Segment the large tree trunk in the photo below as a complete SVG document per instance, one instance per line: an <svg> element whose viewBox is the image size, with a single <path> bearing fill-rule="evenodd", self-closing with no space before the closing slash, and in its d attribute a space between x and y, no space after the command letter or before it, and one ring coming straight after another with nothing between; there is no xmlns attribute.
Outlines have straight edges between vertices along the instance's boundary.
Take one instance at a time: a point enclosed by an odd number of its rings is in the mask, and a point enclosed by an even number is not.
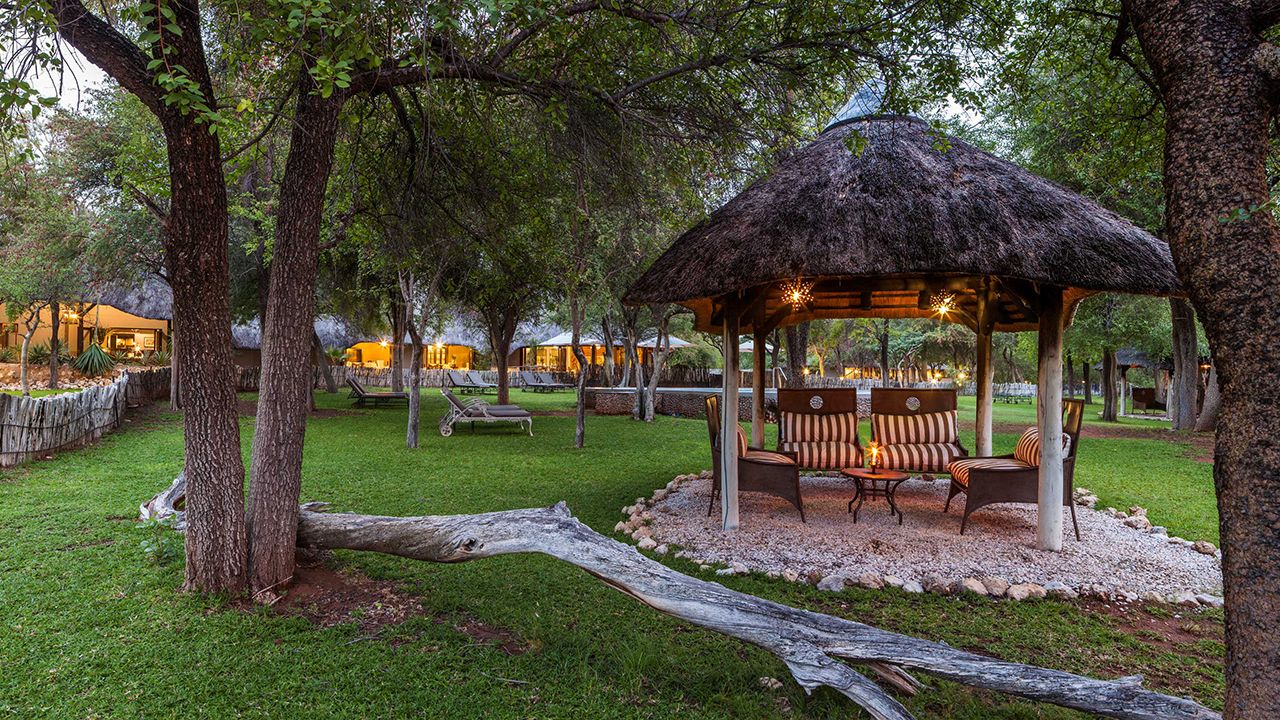
<svg viewBox="0 0 1280 720"><path fill-rule="evenodd" d="M615 381L614 347L611 326L608 312L605 312L601 320L602 340L604 344L604 353L603 366L604 384L608 387L614 387Z"/></svg>
<svg viewBox="0 0 1280 720"><path fill-rule="evenodd" d="M391 326L392 336L390 344L390 389L394 392L403 392L403 339L406 332L403 321L404 315L404 309L399 301L393 297L391 312Z"/></svg>
<svg viewBox="0 0 1280 720"><path fill-rule="evenodd" d="M511 349L519 319L514 308L499 310L491 309L482 313L485 320L490 338L490 344L495 356L494 360L497 371L497 404L508 404L510 391L508 366Z"/></svg>
<svg viewBox="0 0 1280 720"><path fill-rule="evenodd" d="M418 361L412 363L409 372L410 387L408 393L408 416L406 432L406 446L410 449L419 448L421 404L421 397L422 363ZM423 348L422 337L412 321L407 324L411 342L412 353L415 358L421 358Z"/></svg>
<svg viewBox="0 0 1280 720"><path fill-rule="evenodd" d="M805 322L786 327L786 336L788 371L790 376L788 383L790 387L801 388L805 386L805 371L807 367L808 339L809 323Z"/></svg>
<svg viewBox="0 0 1280 720"><path fill-rule="evenodd" d="M314 333L314 295L320 229L326 187L332 163L340 102L336 96L326 99L315 93L304 67L297 82L298 100L281 189L262 339L259 395L252 451L248 511L250 582L254 592L274 587L292 578L295 566L293 544L296 528L304 436L313 383L310 356Z"/></svg>
<svg viewBox="0 0 1280 720"><path fill-rule="evenodd" d="M1068 351L1065 357L1065 368L1067 372L1067 391L1069 399L1075 399L1076 393L1075 365L1072 352Z"/></svg>
<svg viewBox="0 0 1280 720"><path fill-rule="evenodd" d="M1180 298L1169 298L1172 319L1173 381L1166 401L1174 430L1190 430L1194 428L1196 419L1196 409L1200 386L1199 356L1198 352L1194 311L1187 300Z"/></svg>
<svg viewBox="0 0 1280 720"><path fill-rule="evenodd" d="M1280 230L1268 205L1273 198L1267 175L1277 92L1277 47L1263 40L1265 29L1277 21L1274 3L1215 0L1189 0L1179 3L1131 0L1127 4L1142 47L1162 91L1166 117L1164 178L1167 235L1181 278L1204 325L1218 375L1221 399L1214 469L1223 553L1227 649L1225 715L1229 718L1280 718L1280 533L1280 402L1280 357L1273 345L1280 333L1280 252Z"/></svg>
<svg viewBox="0 0 1280 720"><path fill-rule="evenodd" d="M49 303L51 332L49 344L50 351L48 365L50 375L48 383L48 389L57 389L59 385L59 350L61 346L59 341L60 317L60 304L54 301Z"/></svg>
<svg viewBox="0 0 1280 720"><path fill-rule="evenodd" d="M312 343L315 361L320 370L325 383L326 392L330 394L336 394L338 390L335 377L333 373L330 361L319 335L315 332L313 326Z"/></svg>
<svg viewBox="0 0 1280 720"><path fill-rule="evenodd" d="M166 132L172 186L169 227L166 236L167 265L174 298L174 322L184 333L172 360L180 375L180 391L184 412L185 472L189 483L186 546L186 588L200 592L239 592L247 583L244 487L244 467L241 454L230 331L227 205L218 138L204 126L185 120L170 122ZM186 66L204 68L202 59ZM200 86L208 87L207 77Z"/></svg>
<svg viewBox="0 0 1280 720"><path fill-rule="evenodd" d="M1118 365L1115 351L1106 347L1103 351L1102 376L1103 403L1102 420L1109 422L1116 422L1118 418L1117 402L1118 398Z"/></svg>
<svg viewBox="0 0 1280 720"><path fill-rule="evenodd" d="M1211 367L1202 406L1194 428L1195 432L1208 432L1216 429L1220 406L1220 390L1216 367Z"/></svg>
<svg viewBox="0 0 1280 720"><path fill-rule="evenodd" d="M576 390L575 419L575 436L574 447L583 448L585 441L586 389L588 373L590 368L588 360L581 346L581 333L583 321L583 313L580 298L575 294L570 297L571 335L571 350L578 364L575 386Z"/></svg>

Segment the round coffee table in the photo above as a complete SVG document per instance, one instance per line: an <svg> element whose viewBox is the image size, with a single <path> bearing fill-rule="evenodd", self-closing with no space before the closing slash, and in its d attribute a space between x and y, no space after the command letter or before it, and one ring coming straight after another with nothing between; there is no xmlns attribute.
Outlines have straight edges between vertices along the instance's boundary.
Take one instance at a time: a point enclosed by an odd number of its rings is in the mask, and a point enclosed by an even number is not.
<svg viewBox="0 0 1280 720"><path fill-rule="evenodd" d="M853 513L853 521L857 523L857 515L867 497L884 497L892 514L897 516L899 525L903 524L903 514L896 506L894 494L899 485L910 477L906 474L898 471L880 469L874 472L867 468L846 468L841 471L844 476L853 480L855 484L855 497L848 502L848 512Z"/></svg>

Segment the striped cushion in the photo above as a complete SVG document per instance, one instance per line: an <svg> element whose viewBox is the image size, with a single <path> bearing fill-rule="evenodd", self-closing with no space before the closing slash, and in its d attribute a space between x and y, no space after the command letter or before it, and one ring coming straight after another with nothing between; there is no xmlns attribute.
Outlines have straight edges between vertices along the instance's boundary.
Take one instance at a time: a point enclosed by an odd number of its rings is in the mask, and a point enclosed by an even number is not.
<svg viewBox="0 0 1280 720"><path fill-rule="evenodd" d="M901 444L954 444L958 442L957 433L956 411L947 411L914 415L898 415L876 414L872 415L873 435L878 442L886 446Z"/></svg>
<svg viewBox="0 0 1280 720"><path fill-rule="evenodd" d="M795 461L791 458L782 454L764 450L750 450L743 455L744 459L756 462L761 462L780 465L796 465Z"/></svg>
<svg viewBox="0 0 1280 720"><path fill-rule="evenodd" d="M1014 453L1015 458L1031 466L1039 466L1041 459L1041 443L1038 428L1032 427L1026 430L1017 442ZM1070 435L1062 433L1064 455L1070 450Z"/></svg>
<svg viewBox="0 0 1280 720"><path fill-rule="evenodd" d="M962 486L967 487L971 470L976 468L1002 470L1028 469L1034 467L1017 459L996 457L971 457L957 459L948 466L947 471L956 483Z"/></svg>
<svg viewBox="0 0 1280 720"><path fill-rule="evenodd" d="M822 441L820 442L805 442L783 443L779 449L783 451L796 453L798 463L802 468L817 469L839 469L862 466L862 452L860 446L849 442Z"/></svg>
<svg viewBox="0 0 1280 720"><path fill-rule="evenodd" d="M881 445L880 462L885 469L922 472L945 472L949 464L958 457L964 455L961 449L956 443L920 443L912 444Z"/></svg>
<svg viewBox="0 0 1280 720"><path fill-rule="evenodd" d="M832 441L850 443L857 443L857 431L858 417L856 412L839 413L822 415L809 413L781 412L779 420L781 437L787 442Z"/></svg>

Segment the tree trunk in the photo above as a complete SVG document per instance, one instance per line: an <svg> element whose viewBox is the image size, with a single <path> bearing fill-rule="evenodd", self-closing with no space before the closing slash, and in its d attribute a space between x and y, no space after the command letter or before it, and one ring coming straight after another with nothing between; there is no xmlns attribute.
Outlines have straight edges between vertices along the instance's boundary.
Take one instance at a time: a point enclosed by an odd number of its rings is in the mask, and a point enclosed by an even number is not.
<svg viewBox="0 0 1280 720"><path fill-rule="evenodd" d="M1174 430L1192 430L1196 421L1196 408L1200 386L1199 356L1198 352L1194 311L1187 300L1180 298L1170 298L1172 325L1172 342L1174 370L1172 387L1166 401Z"/></svg>
<svg viewBox="0 0 1280 720"><path fill-rule="evenodd" d="M655 419L656 403L656 394L662 371L665 362L670 353L670 338L668 330L668 323L669 319L664 313L660 318L657 329L652 356L653 364L646 392L642 415L643 422L651 422ZM763 348L757 348L755 352L761 352Z"/></svg>
<svg viewBox="0 0 1280 720"><path fill-rule="evenodd" d="M789 378L788 383L790 387L801 388L805 386L805 377L804 373L807 368L808 338L809 323L805 322L786 327L786 340Z"/></svg>
<svg viewBox="0 0 1280 720"><path fill-rule="evenodd" d="M1102 375L1103 405L1102 420L1109 422L1117 422L1117 377L1118 371L1116 354L1114 350L1105 347L1103 351Z"/></svg>
<svg viewBox="0 0 1280 720"><path fill-rule="evenodd" d="M890 387L889 336L888 319L881 321L880 333L878 333L879 351L879 360L881 376L881 387Z"/></svg>
<svg viewBox="0 0 1280 720"><path fill-rule="evenodd" d="M574 446L579 449L583 447L585 442L586 389L589 366L588 361L581 347L581 332L583 321L583 313L579 296L575 294L569 298L571 322L571 350L579 366L576 377L575 430Z"/></svg>
<svg viewBox="0 0 1280 720"><path fill-rule="evenodd" d="M22 336L22 341L20 351L20 369L19 367L21 393L23 397L30 397L30 386L28 370L29 347L33 331L30 330Z"/></svg>
<svg viewBox="0 0 1280 720"><path fill-rule="evenodd" d="M248 510L250 585L255 592L278 586L292 577L295 565L294 548L305 428L312 397L313 376L309 357L313 341L315 312L314 293L325 192L332 162L341 102L336 96L325 99L316 94L304 67L297 81L298 100L281 189L262 338L259 395L252 450Z"/></svg>
<svg viewBox="0 0 1280 720"><path fill-rule="evenodd" d="M50 375L48 383L48 389L57 389L59 385L59 350L61 346L59 341L60 317L60 304L52 300L49 304L51 333L49 344L50 351L48 365Z"/></svg>
<svg viewBox="0 0 1280 720"><path fill-rule="evenodd" d="M171 321L170 341L169 345L170 355L170 410L177 411L182 408L181 395L181 377L177 360L178 354L178 339L176 329Z"/></svg>
<svg viewBox="0 0 1280 720"><path fill-rule="evenodd" d="M406 432L406 447L411 450L419 447L421 405L421 396L422 362L412 362L409 372L410 386L408 392L408 416ZM421 336L413 322L406 323L410 337L412 353L415 358L421 358L423 347Z"/></svg>
<svg viewBox="0 0 1280 720"><path fill-rule="evenodd" d="M1162 91L1166 118L1164 179L1167 235L1180 276L1202 321L1218 375L1220 403L1214 470L1223 553L1227 640L1225 714L1227 718L1280 718L1280 572L1280 447L1275 440L1280 431L1280 354L1274 351L1274 339L1280 336L1280 294L1275 293L1280 271L1280 229L1269 206L1273 198L1267 172L1272 147L1269 131L1275 118L1277 47L1263 39L1276 18L1272 4L1199 0L1178 3L1132 0L1126 3L1145 54Z"/></svg>
<svg viewBox="0 0 1280 720"><path fill-rule="evenodd" d="M1216 368L1211 366L1203 403L1194 428L1195 432L1208 432L1216 429L1220 405L1220 394L1219 383Z"/></svg>
<svg viewBox="0 0 1280 720"><path fill-rule="evenodd" d="M1083 386L1083 398L1086 405L1092 404L1093 400L1091 373L1091 360L1084 360L1081 364Z"/></svg>
<svg viewBox="0 0 1280 720"><path fill-rule="evenodd" d="M508 404L510 391L508 367L510 350L519 320L514 307L498 310L491 309L483 314L490 337L490 343L495 356L494 360L497 371L497 404Z"/></svg>
<svg viewBox="0 0 1280 720"><path fill-rule="evenodd" d="M336 394L338 390L336 382L329 359L319 335L315 332L313 326L312 338L312 342L314 353L316 363L320 369L325 383L326 392L330 394Z"/></svg>
<svg viewBox="0 0 1280 720"><path fill-rule="evenodd" d="M1076 393L1075 365L1072 352L1068 351L1065 356L1065 368L1067 371L1067 391L1069 399L1075 399Z"/></svg>
<svg viewBox="0 0 1280 720"><path fill-rule="evenodd" d="M218 136L188 120L169 123L166 132L171 179L170 223L165 238L168 271L174 298L174 323L185 333L172 360L180 375L180 391L184 413L185 471L188 483L185 586L191 591L237 593L247 583L244 482L231 347L228 261L227 204ZM205 68L203 59L186 67ZM200 86L208 87L207 76Z"/></svg>
<svg viewBox="0 0 1280 720"><path fill-rule="evenodd" d="M392 337L389 345L390 349L390 388L392 392L403 392L403 338L406 332L403 321L404 315L404 309L398 300L392 299L391 318Z"/></svg>
<svg viewBox="0 0 1280 720"><path fill-rule="evenodd" d="M604 344L604 355L603 366L604 384L611 388L615 386L615 382L614 375L615 371L614 358L614 347L609 315L606 311L601 320L602 340Z"/></svg>

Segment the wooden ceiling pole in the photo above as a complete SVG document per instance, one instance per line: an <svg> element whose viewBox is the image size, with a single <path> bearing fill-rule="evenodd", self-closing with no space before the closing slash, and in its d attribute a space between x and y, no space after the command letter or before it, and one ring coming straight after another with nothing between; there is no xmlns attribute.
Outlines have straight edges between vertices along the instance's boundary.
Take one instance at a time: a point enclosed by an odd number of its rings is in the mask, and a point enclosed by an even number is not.
<svg viewBox="0 0 1280 720"><path fill-rule="evenodd" d="M739 525L738 494L738 448L737 433L739 417L739 315L736 308L731 305L737 299L731 295L724 298L722 339L724 363L722 382L720 430L721 504L722 528L726 531L736 530Z"/></svg>
<svg viewBox="0 0 1280 720"><path fill-rule="evenodd" d="M977 291L976 331L976 365L974 377L976 389L976 452L978 456L989 456L993 454L992 443L993 421L993 391L994 365L992 361L992 339L997 305L992 287L992 281L989 277L983 279Z"/></svg>
<svg viewBox="0 0 1280 720"><path fill-rule="evenodd" d="M1060 551L1062 546L1064 497L1062 399L1062 344L1064 324L1064 301L1062 288L1045 286L1040 292L1041 304L1039 316L1037 405L1041 456L1039 468L1039 480L1037 526L1037 547L1042 550Z"/></svg>

